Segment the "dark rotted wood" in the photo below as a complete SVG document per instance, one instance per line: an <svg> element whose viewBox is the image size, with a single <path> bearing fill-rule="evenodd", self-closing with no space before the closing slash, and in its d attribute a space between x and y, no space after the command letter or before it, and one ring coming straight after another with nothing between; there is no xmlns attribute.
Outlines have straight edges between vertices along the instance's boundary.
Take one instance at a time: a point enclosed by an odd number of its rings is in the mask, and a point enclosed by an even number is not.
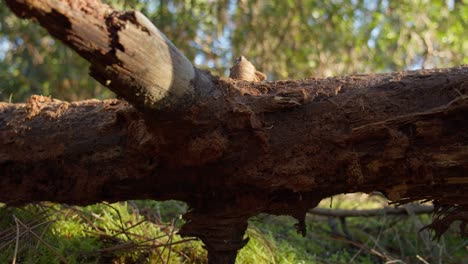
<svg viewBox="0 0 468 264"><path fill-rule="evenodd" d="M122 100L91 100L71 103L34 95L24 104L0 104L0 155L2 190L0 198L3 202L23 202L45 200L84 204L105 200L112 201L139 198L182 198L200 196L208 189L256 191L263 188L269 192L287 190L297 193L323 188L333 192L383 190L394 200L406 197L407 191L424 182L423 190L442 184L463 187L467 180L464 172L468 163L466 149L467 131L466 108L467 98L464 94L468 87L468 66L449 69L292 81L284 81L256 84L219 78L217 84L223 96L207 102L199 102L178 120L144 120L144 115ZM166 187L181 184L175 194ZM48 184L58 180L64 184Z"/></svg>

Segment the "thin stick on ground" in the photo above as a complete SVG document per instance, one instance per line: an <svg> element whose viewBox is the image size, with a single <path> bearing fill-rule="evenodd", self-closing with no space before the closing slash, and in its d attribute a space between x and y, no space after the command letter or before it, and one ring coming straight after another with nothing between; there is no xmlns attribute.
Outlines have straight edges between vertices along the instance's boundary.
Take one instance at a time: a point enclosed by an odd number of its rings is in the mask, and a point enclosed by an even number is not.
<svg viewBox="0 0 468 264"><path fill-rule="evenodd" d="M170 260L170 256L172 248L172 243L174 232L176 228L176 221L173 219L171 223L172 224L172 228L170 232L167 244L168 246L168 251L167 262L168 264ZM164 252L165 248L164 248L162 252Z"/></svg>
<svg viewBox="0 0 468 264"><path fill-rule="evenodd" d="M416 255L416 258L421 261L421 262L425 264L429 264L430 263L425 260L425 259L418 255Z"/></svg>
<svg viewBox="0 0 468 264"><path fill-rule="evenodd" d="M127 232L125 232L129 229L126 229L123 223L122 217L118 209L111 205L111 204L104 202L102 204L107 206L113 209L116 213L118 217L119 221L119 226L122 235L123 233L127 238L128 240L133 242L131 238Z"/></svg>
<svg viewBox="0 0 468 264"><path fill-rule="evenodd" d="M16 259L18 251L19 246L20 230L19 224L17 220L16 216L13 216L15 221L16 227L16 242L13 257L12 264L16 264Z"/></svg>
<svg viewBox="0 0 468 264"><path fill-rule="evenodd" d="M398 208L390 207L386 207L378 209L356 210L337 209L317 208L312 209L307 212L310 214L322 216L337 217L370 217L390 215L408 215L408 208L411 208L411 214L428 214L433 212L434 207L425 205L410 205L412 206L396 207Z"/></svg>
<svg viewBox="0 0 468 264"><path fill-rule="evenodd" d="M15 231L14 237L5 243L1 245L0 246L0 250L7 246L11 243L15 241L17 236ZM32 230L42 225L50 223L54 221L45 221L47 222L42 222L38 224L31 227L30 229ZM25 234L29 232L27 230L25 231L21 231L19 235L19 237L20 237ZM2 236L1 235L0 239L8 239L8 236L11 234L6 234L8 235ZM35 220L34 222L36 222Z"/></svg>
<svg viewBox="0 0 468 264"><path fill-rule="evenodd" d="M35 237L48 248L59 258L61 262L67 264L69 263L66 258L61 255L56 249L46 242L38 235L31 229L26 225L22 223L19 219L15 217L15 222L16 222L21 225L30 233Z"/></svg>

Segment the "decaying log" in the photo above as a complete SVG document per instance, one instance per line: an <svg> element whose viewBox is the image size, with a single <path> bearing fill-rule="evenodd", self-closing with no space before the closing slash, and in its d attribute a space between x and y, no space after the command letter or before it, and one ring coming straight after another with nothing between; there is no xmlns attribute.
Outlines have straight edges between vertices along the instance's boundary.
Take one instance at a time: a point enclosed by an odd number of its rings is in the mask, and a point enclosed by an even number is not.
<svg viewBox="0 0 468 264"><path fill-rule="evenodd" d="M255 82L214 77L196 69L138 12L117 12L95 0L71 1L7 0L9 6L19 15L37 20L53 35L66 43L91 62L92 75L127 100L92 100L70 103L35 95L25 104L0 104L0 201L12 205L43 200L84 205L106 200L110 202L131 199L182 200L193 209L184 216L187 221L180 234L200 237L206 245L211 263L234 263L236 252L245 244L244 233L248 218L259 213L288 214L298 218L297 231L305 232L304 218L308 210L316 206L321 199L340 193L382 191L393 201L404 203L416 200L435 200L437 214L433 227L442 232L447 223L460 219L465 233L468 219L468 66L442 69L293 81ZM161 51L152 57L134 44Z"/></svg>
<svg viewBox="0 0 468 264"><path fill-rule="evenodd" d="M231 255L246 242L242 240L247 218L261 212L293 215L302 222L308 209L313 207L323 198L340 193L382 191L392 200L404 202L430 198L445 206L456 205L453 220L466 220L468 184L467 172L468 126L468 100L465 95L468 87L468 66L450 69L297 81L285 81L255 84L221 78L216 82L223 97L195 105L179 120L160 120L152 122L125 102L117 100L100 101L96 100L70 103L34 95L26 104L0 104L0 201L15 204L45 200L75 204L89 204L104 200L113 201L132 199L175 199L187 202L194 209L185 216L189 221L182 230L183 234L200 236L211 251Z"/></svg>

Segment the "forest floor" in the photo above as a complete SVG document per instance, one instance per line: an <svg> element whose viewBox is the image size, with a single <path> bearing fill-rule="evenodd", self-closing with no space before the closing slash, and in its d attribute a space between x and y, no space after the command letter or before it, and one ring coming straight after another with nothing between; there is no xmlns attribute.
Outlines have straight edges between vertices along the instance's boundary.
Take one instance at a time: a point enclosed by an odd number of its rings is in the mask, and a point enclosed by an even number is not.
<svg viewBox="0 0 468 264"><path fill-rule="evenodd" d="M184 203L173 201L160 202L150 201L129 201L112 204L103 203L84 207L42 203L16 208L10 208L0 204L0 263L173 263L206 263L206 254L199 239L183 238L177 235L177 230L184 223L180 216L188 209ZM303 237L296 233L294 226L296 222L292 217L283 216L260 215L251 219L247 233L250 239L246 247L240 251L236 263L435 263L468 263L468 241L459 236L458 226L454 226L438 240L433 240L433 234L428 230L419 231L430 222L430 214L412 215L338 218L318 216L310 214L307 218L307 235ZM349 194L336 196L322 201L319 206L324 208L361 209L381 208L388 205L387 200L379 195Z"/></svg>

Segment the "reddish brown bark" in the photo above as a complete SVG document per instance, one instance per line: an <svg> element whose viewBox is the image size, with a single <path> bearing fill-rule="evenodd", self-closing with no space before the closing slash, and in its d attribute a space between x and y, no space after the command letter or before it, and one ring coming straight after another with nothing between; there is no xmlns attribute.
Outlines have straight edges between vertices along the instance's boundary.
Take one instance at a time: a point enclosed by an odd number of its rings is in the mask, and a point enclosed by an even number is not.
<svg viewBox="0 0 468 264"><path fill-rule="evenodd" d="M47 200L81 205L104 201L115 201L133 199L175 199L187 202L194 209L185 215L187 223L181 230L182 234L200 237L207 246L212 264L234 262L236 251L246 243L243 239L247 218L259 213L290 214L299 220L298 231L304 232L304 217L308 209L314 207L321 199L338 193L382 191L392 200L403 203L422 199L435 200L442 217L433 222L436 229L443 231L445 223L461 219L464 233L468 217L468 95L468 67L372 75L361 75L323 79L310 79L299 81L251 82L213 77L197 70L191 81L195 92L188 96L172 97L162 108L154 107L160 100L148 102L137 94L139 88L150 92L152 85L139 78L133 83L133 73L121 68L115 60L126 63L127 56L108 56L108 51L93 48L89 43L101 43L102 47L115 48L125 37L109 39L109 30L128 20L105 24L112 12L88 10L84 2L99 7L98 1L81 1L77 9L67 1L50 1L46 6L35 0L8 1L16 13L35 18L55 36L63 40L102 71L94 76L104 83L111 79L111 88L132 103L136 108L123 101L115 100L100 101L96 100L70 103L34 95L26 104L0 104L0 201L13 204ZM67 38L79 35L83 23L63 29L50 21L73 21L76 10L82 16L100 14L93 30L83 35L91 39ZM70 8L49 7L50 3L69 4Z"/></svg>
<svg viewBox="0 0 468 264"><path fill-rule="evenodd" d="M200 236L212 251L228 251L243 245L242 236L247 218L261 212L292 215L302 221L307 210L313 207L323 198L337 193L382 191L395 201L433 199L443 205L458 205L454 219L465 219L468 186L467 169L468 119L468 100L464 95L468 87L468 66L451 69L363 76L254 84L226 79L217 80L223 96L195 104L182 118L169 120L163 115L147 118L126 103L116 100L69 103L33 96L27 104L2 104L0 116L0 187L0 202L20 203L44 200L77 204L88 204L104 200L111 201L131 199L175 199L187 202L195 210L185 216L190 221L182 230L183 234ZM229 246L219 242L229 240Z"/></svg>

